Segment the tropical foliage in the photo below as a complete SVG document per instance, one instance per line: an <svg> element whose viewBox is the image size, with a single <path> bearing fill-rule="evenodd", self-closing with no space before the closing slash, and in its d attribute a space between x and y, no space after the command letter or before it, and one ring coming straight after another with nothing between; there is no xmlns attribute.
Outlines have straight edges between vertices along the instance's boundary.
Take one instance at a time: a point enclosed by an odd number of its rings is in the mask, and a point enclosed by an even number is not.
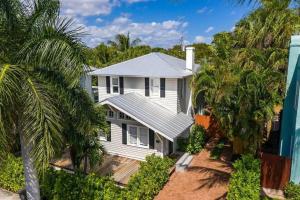
<svg viewBox="0 0 300 200"><path fill-rule="evenodd" d="M142 163L138 173L132 176L127 186L127 190L126 199L139 199L150 200L154 198L162 188L168 180L169 176L169 168L175 163L169 158L163 158L156 156L153 155L146 157L146 162Z"/></svg>
<svg viewBox="0 0 300 200"><path fill-rule="evenodd" d="M149 200L154 198L154 197L161 189L167 181L169 176L169 168L174 162L168 158L163 158L152 155L146 158L146 162L141 163L141 166L137 174L130 178L128 185L124 188L117 187L110 177L101 177L91 174L87 176L81 173L71 174L61 171L48 170L41 182L42 199L56 200L81 199L98 199L111 200L126 199L130 200L135 199L142 199Z"/></svg>
<svg viewBox="0 0 300 200"><path fill-rule="evenodd" d="M187 149L186 149L188 153L194 154L198 153L203 149L206 142L206 136L205 129L201 126L197 125L193 125L191 128L191 129L188 140Z"/></svg>
<svg viewBox="0 0 300 200"><path fill-rule="evenodd" d="M290 200L300 200L300 187L299 183L298 185L293 183L294 182L289 183L285 188L284 193L286 198Z"/></svg>
<svg viewBox="0 0 300 200"><path fill-rule="evenodd" d="M236 24L235 32L224 32L215 35L212 44L213 52L212 57L208 62L204 64L201 71L193 77L193 80L191 85L194 92L193 105L197 106L199 96L203 94L206 104L205 108L217 121L222 131L233 141L234 153L238 154L246 152L255 153L260 147L263 141L263 137L266 123L271 120L274 114L273 109L275 105L282 103L284 91L284 76L287 68L288 48L290 38L292 34L298 30L300 23L300 18L293 9L289 8L289 1L263 1L260 7Z"/></svg>
<svg viewBox="0 0 300 200"><path fill-rule="evenodd" d="M235 170L230 179L229 188L227 198L229 200L241 200L239 199L248 200L259 200L260 198L260 162L257 158L256 160L252 155L243 155L241 159L238 160L233 163L234 170Z"/></svg>
<svg viewBox="0 0 300 200"><path fill-rule="evenodd" d="M84 46L80 40L82 33L81 28L76 26L71 19L59 17L60 4L58 0L38 0L30 1L8 0L0 0L0 129L0 151L14 148L13 145L21 145L26 181L27 198L32 199L39 199L39 189L37 170L42 172L46 169L51 158L63 148L63 140L72 147L76 146L76 161L86 158L93 164L101 158L94 153L101 147L95 139L95 132L103 124L97 110L89 99L86 93L79 86L80 77L84 74L83 65L85 61ZM71 130L77 139L70 138Z"/></svg>
<svg viewBox="0 0 300 200"><path fill-rule="evenodd" d="M5 157L0 160L0 187L13 192L17 192L22 189L24 188L25 182L23 167L22 159L15 156L11 154L7 154Z"/></svg>

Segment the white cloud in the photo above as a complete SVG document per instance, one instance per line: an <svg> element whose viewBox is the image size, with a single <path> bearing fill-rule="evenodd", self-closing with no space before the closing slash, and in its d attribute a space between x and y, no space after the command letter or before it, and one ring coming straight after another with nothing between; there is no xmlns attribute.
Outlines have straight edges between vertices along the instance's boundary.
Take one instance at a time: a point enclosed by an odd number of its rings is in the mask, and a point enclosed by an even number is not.
<svg viewBox="0 0 300 200"><path fill-rule="evenodd" d="M207 28L205 32L208 33L214 30L214 27L211 26Z"/></svg>
<svg viewBox="0 0 300 200"><path fill-rule="evenodd" d="M104 20L100 18L96 18L96 22L98 23L102 23Z"/></svg>
<svg viewBox="0 0 300 200"><path fill-rule="evenodd" d="M208 7L204 7L199 9L198 8L197 13L200 14L209 13L213 12L213 9L209 9Z"/></svg>
<svg viewBox="0 0 300 200"><path fill-rule="evenodd" d="M63 15L76 16L90 16L103 15L107 15L111 13L113 7L120 5L120 4L119 0L61 0L62 8L62 13Z"/></svg>
<svg viewBox="0 0 300 200"><path fill-rule="evenodd" d="M208 8L206 7L204 7L199 9L198 8L197 13L201 14L206 12Z"/></svg>
<svg viewBox="0 0 300 200"><path fill-rule="evenodd" d="M148 0L61 0L62 8L62 13L63 15L72 16L92 16L105 15L109 15L112 11L112 9L119 6L123 3L127 3L129 4L150 1Z"/></svg>
<svg viewBox="0 0 300 200"><path fill-rule="evenodd" d="M237 28L234 26L229 30L232 32Z"/></svg>
<svg viewBox="0 0 300 200"><path fill-rule="evenodd" d="M235 11L231 11L230 15L235 15L237 13Z"/></svg>
<svg viewBox="0 0 300 200"><path fill-rule="evenodd" d="M116 34L125 34L130 32L132 38L140 38L143 44L154 46L169 47L175 44L179 43L180 39L187 24L186 22L177 21L173 20L169 20L160 22L147 22L139 23L132 21L129 17L121 16L113 20L111 24L106 25L102 26L85 26L85 31L90 34L84 38L84 40L88 46L93 47L97 45L101 42L106 42L109 40L113 39Z"/></svg>
<svg viewBox="0 0 300 200"><path fill-rule="evenodd" d="M202 43L206 42L206 38L203 36L199 36L201 35L195 37L195 42L198 43Z"/></svg>

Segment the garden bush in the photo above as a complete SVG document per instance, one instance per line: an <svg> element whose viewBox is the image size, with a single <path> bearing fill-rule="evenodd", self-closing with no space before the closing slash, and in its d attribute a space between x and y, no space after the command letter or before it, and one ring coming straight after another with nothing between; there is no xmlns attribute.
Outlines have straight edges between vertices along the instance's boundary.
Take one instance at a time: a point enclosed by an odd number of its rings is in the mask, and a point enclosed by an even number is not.
<svg viewBox="0 0 300 200"><path fill-rule="evenodd" d="M189 143L187 147L187 151L192 154L194 154L200 152L203 148L206 142L206 134L205 129L201 126L197 125L193 125L190 132L189 137Z"/></svg>
<svg viewBox="0 0 300 200"><path fill-rule="evenodd" d="M115 200L122 199L121 195L123 194L122 189L116 186L112 180L108 177L99 177L93 174L86 176L80 173L72 174L68 173L64 171L55 171L51 169L46 172L46 173L41 180L40 186L42 199L47 200L71 200L75 199L88 200L102 200L100 199L109 200Z"/></svg>
<svg viewBox="0 0 300 200"><path fill-rule="evenodd" d="M72 174L62 171L57 171L50 169L45 173L40 182L42 200L71 200L75 199L86 200L121 200L125 199L130 200L148 200L153 199L156 194L160 191L169 178L169 169L175 163L169 158L163 158L152 155L146 158L146 162L142 162L139 170L130 180L126 188L121 188L117 187L112 179L108 177L99 177L92 174L87 176L79 173Z"/></svg>
<svg viewBox="0 0 300 200"><path fill-rule="evenodd" d="M260 198L260 162L257 158L256 160L253 155L243 155L241 158L233 163L233 168L234 166L235 171L230 178L229 189L227 197L228 200L259 200Z"/></svg>
<svg viewBox="0 0 300 200"><path fill-rule="evenodd" d="M147 157L146 158L146 162L141 163L141 166L137 174L134 175L130 180L127 187L127 191L126 198L129 200L149 200L153 199L156 194L161 190L164 185L168 180L169 176L169 168L175 163L169 158L163 158L152 155Z"/></svg>
<svg viewBox="0 0 300 200"><path fill-rule="evenodd" d="M292 183L289 183L286 187L284 191L285 195L285 197L289 200L300 200L300 185L295 184L291 182Z"/></svg>
<svg viewBox="0 0 300 200"><path fill-rule="evenodd" d="M179 137L177 140L177 150L181 152L185 152L187 151L187 147L189 143L189 139L187 138Z"/></svg>
<svg viewBox="0 0 300 200"><path fill-rule="evenodd" d="M225 137L224 139L223 137L222 140L221 138L211 152L210 157L213 159L219 159L223 151L226 141Z"/></svg>
<svg viewBox="0 0 300 200"><path fill-rule="evenodd" d="M22 158L16 157L12 154L8 154L5 158L1 159L0 164L0 187L13 192L17 192L25 187L25 179L23 169L23 165Z"/></svg>

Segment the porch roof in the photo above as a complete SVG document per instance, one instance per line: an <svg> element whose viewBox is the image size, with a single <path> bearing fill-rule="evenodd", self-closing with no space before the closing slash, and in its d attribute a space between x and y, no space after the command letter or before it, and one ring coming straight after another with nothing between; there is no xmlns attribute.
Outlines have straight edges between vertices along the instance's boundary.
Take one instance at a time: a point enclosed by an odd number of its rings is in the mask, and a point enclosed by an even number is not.
<svg viewBox="0 0 300 200"><path fill-rule="evenodd" d="M162 106L141 95L136 93L128 93L128 94L111 97L99 103L103 105L109 105L114 107L144 125L150 128L159 134L171 141L174 141L174 139L186 130L193 124L193 118L183 113L177 113L173 112Z"/></svg>

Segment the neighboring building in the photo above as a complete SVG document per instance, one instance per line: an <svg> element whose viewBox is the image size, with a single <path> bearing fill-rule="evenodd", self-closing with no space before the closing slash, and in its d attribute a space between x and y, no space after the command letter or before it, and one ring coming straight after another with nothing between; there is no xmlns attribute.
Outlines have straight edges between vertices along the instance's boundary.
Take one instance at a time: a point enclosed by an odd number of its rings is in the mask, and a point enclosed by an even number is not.
<svg viewBox="0 0 300 200"><path fill-rule="evenodd" d="M299 107L300 101L299 95L300 89L300 36L293 36L291 42L290 46L288 72L287 76L286 97L284 101L284 108L282 118L281 134L280 143L280 156L286 156L292 158L291 180L295 183L300 183L300 105Z"/></svg>
<svg viewBox="0 0 300 200"><path fill-rule="evenodd" d="M187 47L186 52L187 60L183 60L161 53L152 53L110 66L90 72L89 75L98 77L98 93L99 103L109 107L107 119L111 126L111 134L107 137L101 137L107 152L111 154L118 155L140 160L144 160L147 155L154 154L162 156L172 153L176 150L176 139L179 137L185 137L188 135L190 126L193 124L191 100L191 92L189 85L193 73L199 66L194 63L194 47Z"/></svg>

